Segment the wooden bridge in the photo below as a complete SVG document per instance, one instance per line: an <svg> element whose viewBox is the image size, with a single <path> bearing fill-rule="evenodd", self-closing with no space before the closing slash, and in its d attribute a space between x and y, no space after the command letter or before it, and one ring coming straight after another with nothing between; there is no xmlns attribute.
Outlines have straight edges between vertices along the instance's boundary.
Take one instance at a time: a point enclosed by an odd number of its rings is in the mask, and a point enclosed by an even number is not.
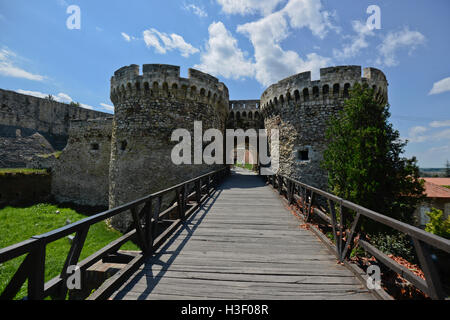
<svg viewBox="0 0 450 320"><path fill-rule="evenodd" d="M436 267L431 258L431 247L450 253L450 241L446 240L354 204L286 177L272 176L267 184L264 178L243 169L233 170L229 176L228 169L222 169L82 220L73 224L0 250L0 263L21 255L28 255L0 297L2 299L12 299L28 278L28 299L64 298L67 292L66 283L68 265L79 265L82 275L97 262L121 262L124 267L106 281L88 299L271 299L390 299L383 290L366 288L367 275L347 260L360 217L364 216L411 235L427 280L421 279L404 267L397 264L365 240L359 239L359 245L390 269L400 274L432 298L443 299L445 295ZM91 225L125 211L131 212L135 222L133 230L79 263L78 259L87 233ZM74 232L76 236L60 276L44 283L45 245ZM337 219L334 205L330 205L330 214L312 205L315 196L321 196L332 202L357 212L351 222L351 217ZM313 226L303 227L313 214L332 225L334 243ZM161 197L168 192L176 192L178 201L171 207L160 213ZM143 251L125 254L118 251L122 244L132 239L138 242ZM290 205L296 203L301 210L300 220L294 214ZM177 219L169 218L175 211Z"/></svg>
<svg viewBox="0 0 450 320"><path fill-rule="evenodd" d="M148 259L111 298L116 299L306 299L372 299L373 297L347 268L337 264L336 259L312 232L299 228L300 222L286 209L279 196L259 177L249 171L238 169L224 182L204 205L192 215L168 243L161 247L154 257Z"/></svg>

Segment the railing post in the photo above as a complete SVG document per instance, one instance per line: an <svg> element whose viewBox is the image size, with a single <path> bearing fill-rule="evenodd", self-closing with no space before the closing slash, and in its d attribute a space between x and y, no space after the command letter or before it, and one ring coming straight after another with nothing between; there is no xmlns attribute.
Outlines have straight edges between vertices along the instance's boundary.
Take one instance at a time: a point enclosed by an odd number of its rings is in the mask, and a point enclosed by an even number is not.
<svg viewBox="0 0 450 320"><path fill-rule="evenodd" d="M290 180L288 180L288 201L290 206L294 201L294 197L295 183Z"/></svg>
<svg viewBox="0 0 450 320"><path fill-rule="evenodd" d="M201 178L199 179L195 182L196 194L196 200L199 205L201 201Z"/></svg>
<svg viewBox="0 0 450 320"><path fill-rule="evenodd" d="M351 240L352 242L355 232L356 232L360 217L360 212L357 212L356 217L354 218L350 232L347 236L347 239L342 252L341 257L341 262L346 259L347 254L353 246Z"/></svg>
<svg viewBox="0 0 450 320"><path fill-rule="evenodd" d="M142 251L142 252L146 253L148 249L147 248L146 238L143 230L142 227L140 219L141 218L138 212L137 211L136 207L132 207L130 210L131 211L134 224L137 233L139 244L139 246Z"/></svg>
<svg viewBox="0 0 450 320"><path fill-rule="evenodd" d="M178 200L179 214L179 218L183 221L185 220L186 204L186 194L187 184L184 184L179 188L178 193Z"/></svg>
<svg viewBox="0 0 450 320"><path fill-rule="evenodd" d="M153 220L148 227L149 228L148 233L148 241L149 249L148 253L153 255L153 246L154 240L156 237L157 229L158 225L159 215L162 203L162 197L161 195L157 197L157 203L154 209L152 205L151 208L149 215L153 216Z"/></svg>
<svg viewBox="0 0 450 320"><path fill-rule="evenodd" d="M445 295L441 285L438 272L432 259L430 251L427 244L416 238L412 237L421 267L424 273L430 297L435 300L440 300L445 298Z"/></svg>
<svg viewBox="0 0 450 320"><path fill-rule="evenodd" d="M337 220L336 213L334 205L334 202L333 202L328 199L327 201L331 215L331 220L333 235L335 242L336 247L336 251L339 257L341 257L341 243L339 242L339 238L337 234L337 224L338 226ZM338 259L341 260L340 258Z"/></svg>
<svg viewBox="0 0 450 320"><path fill-rule="evenodd" d="M278 183L278 191L280 195L282 194L282 190L283 180L281 176L279 175L277 175Z"/></svg>
<svg viewBox="0 0 450 320"><path fill-rule="evenodd" d="M30 263L32 267L30 270L30 273L28 281L28 300L43 300L44 296L45 272L45 266L46 244L43 238L36 237L32 237L33 239L37 239L38 241L34 249L30 252L31 256L31 260Z"/></svg>
<svg viewBox="0 0 450 320"><path fill-rule="evenodd" d="M77 231L75 238L73 240L69 253L67 257L61 273L60 277L63 281L57 293L56 294L55 298L59 299L64 300L67 293L68 288L67 287L66 282L68 278L67 271L69 266L77 264L87 236L90 226L89 226Z"/></svg>

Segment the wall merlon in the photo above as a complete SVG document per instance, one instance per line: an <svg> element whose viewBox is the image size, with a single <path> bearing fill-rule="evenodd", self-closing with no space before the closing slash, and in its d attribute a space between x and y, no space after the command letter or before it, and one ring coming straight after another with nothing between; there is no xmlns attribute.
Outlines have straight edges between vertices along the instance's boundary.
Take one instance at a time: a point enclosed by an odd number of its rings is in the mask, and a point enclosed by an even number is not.
<svg viewBox="0 0 450 320"><path fill-rule="evenodd" d="M143 67L143 74L145 78L149 77L150 78L179 78L180 76L180 66L161 64L144 64Z"/></svg>
<svg viewBox="0 0 450 320"><path fill-rule="evenodd" d="M357 79L361 78L361 66L350 65L348 66L338 66L323 68L320 69L320 82L334 81L338 79Z"/></svg>
<svg viewBox="0 0 450 320"><path fill-rule="evenodd" d="M208 83L212 85L217 84L219 84L219 82L217 78L215 77L198 70L190 68L188 70L188 75L189 79L194 80L199 80L197 81Z"/></svg>
<svg viewBox="0 0 450 320"><path fill-rule="evenodd" d="M200 100L209 103L215 103L226 100L227 105L229 95L227 87L215 77L195 69L188 69L188 78L184 78L180 77L180 67L178 66L159 64L145 64L143 67L143 75L139 75L139 69L137 65L131 65L117 70L111 80L111 89L110 96L113 103L123 99L128 99L132 97L138 97L145 96L156 99L160 97L169 97L194 100Z"/></svg>
<svg viewBox="0 0 450 320"><path fill-rule="evenodd" d="M373 81L380 81L385 82L387 81L386 78L385 74L380 70L375 68L369 67L363 69L363 77L369 79Z"/></svg>
<svg viewBox="0 0 450 320"><path fill-rule="evenodd" d="M116 80L129 79L133 79L137 76L139 75L139 66L134 64L131 64L133 65L123 67L114 72L114 76Z"/></svg>
<svg viewBox="0 0 450 320"><path fill-rule="evenodd" d="M265 90L261 97L261 107L263 108L270 104L277 104L280 100L295 99L300 103L319 104L325 99L341 99L346 97L352 86L356 83L366 83L377 90L377 94L382 96L387 102L387 83L386 78L383 72L374 68L364 68L364 76L361 76L361 66L348 65L350 66L339 66L324 68L320 69L320 80L311 81L310 72L305 72L291 76L272 85Z"/></svg>

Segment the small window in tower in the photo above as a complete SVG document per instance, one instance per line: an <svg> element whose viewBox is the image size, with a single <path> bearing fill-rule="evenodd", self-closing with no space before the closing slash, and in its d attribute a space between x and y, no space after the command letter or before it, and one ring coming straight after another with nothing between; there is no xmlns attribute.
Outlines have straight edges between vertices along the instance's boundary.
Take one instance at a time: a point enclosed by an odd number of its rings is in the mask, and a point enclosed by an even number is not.
<svg viewBox="0 0 450 320"><path fill-rule="evenodd" d="M121 151L125 151L127 146L127 141L123 140L125 141L121 141L120 146Z"/></svg>
<svg viewBox="0 0 450 320"><path fill-rule="evenodd" d="M309 160L309 154L308 149L303 149L305 150L299 150L298 153L298 159L302 161L306 161Z"/></svg>
<svg viewBox="0 0 450 320"><path fill-rule="evenodd" d="M99 144L97 143L92 143L91 146L91 150L99 150Z"/></svg>

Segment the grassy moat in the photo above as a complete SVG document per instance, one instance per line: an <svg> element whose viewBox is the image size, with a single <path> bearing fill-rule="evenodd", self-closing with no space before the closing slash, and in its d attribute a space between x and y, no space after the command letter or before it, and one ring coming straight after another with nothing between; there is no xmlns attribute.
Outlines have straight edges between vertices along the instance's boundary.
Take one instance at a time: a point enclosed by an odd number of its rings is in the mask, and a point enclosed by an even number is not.
<svg viewBox="0 0 450 320"><path fill-rule="evenodd" d="M0 210L0 249L28 239L32 236L42 234L82 219L87 216L70 208L49 204L37 204L32 206L24 208L12 207L6 207ZM80 257L80 261L121 236L120 232L109 227L104 220L90 227L90 229ZM45 273L45 281L52 279L60 273L70 248L71 244L70 240L65 237L47 245L46 250ZM10 261L0 264L0 292L2 292L7 285L9 281L19 267L25 256L22 256ZM121 249L126 250L140 250L137 246L130 242L126 242ZM26 296L26 291L27 281L25 283L15 299L20 299Z"/></svg>

